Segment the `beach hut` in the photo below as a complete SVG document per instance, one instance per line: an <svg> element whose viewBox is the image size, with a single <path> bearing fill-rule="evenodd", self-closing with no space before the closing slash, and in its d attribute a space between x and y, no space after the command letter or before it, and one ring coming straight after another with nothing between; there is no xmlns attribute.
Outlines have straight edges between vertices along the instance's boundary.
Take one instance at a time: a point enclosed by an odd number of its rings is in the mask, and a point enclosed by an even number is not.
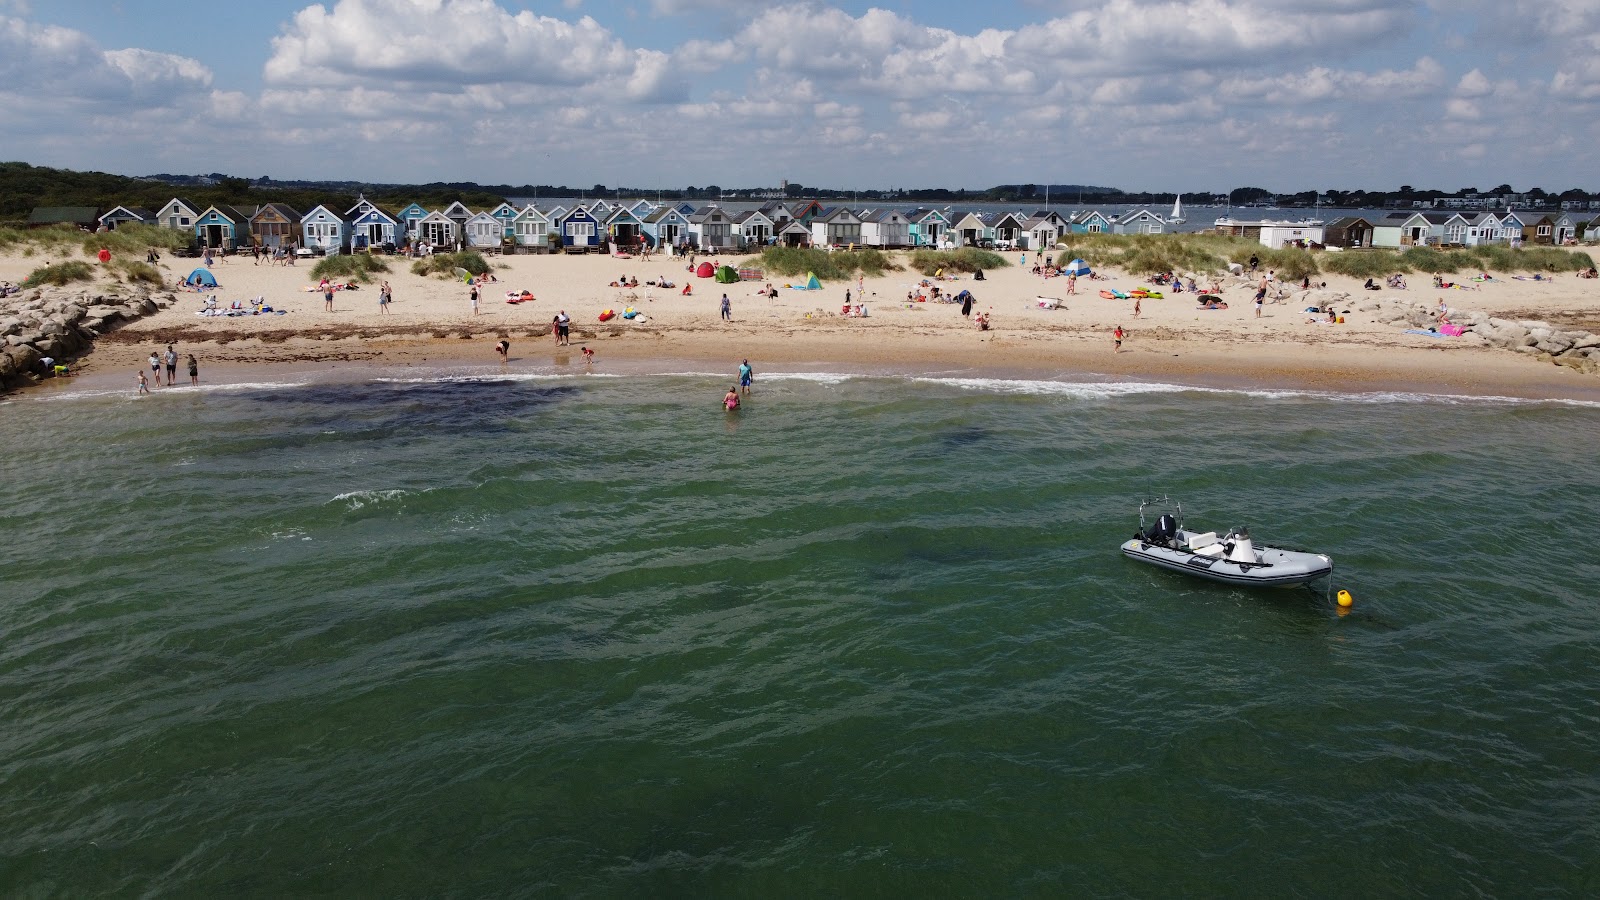
<svg viewBox="0 0 1600 900"><path fill-rule="evenodd" d="M580 205L569 212L559 221L559 230L564 250L569 253L585 253L600 249L600 223L584 206Z"/></svg>
<svg viewBox="0 0 1600 900"><path fill-rule="evenodd" d="M1262 245L1275 249L1293 246L1301 246L1313 244L1325 245L1325 222L1314 219L1300 220L1264 220L1259 223L1259 240Z"/></svg>
<svg viewBox="0 0 1600 900"><path fill-rule="evenodd" d="M811 233L808 227L801 221L793 219L777 227L775 237L778 244L789 247L800 247L809 246L811 238Z"/></svg>
<svg viewBox="0 0 1600 900"><path fill-rule="evenodd" d="M1441 245L1449 247L1462 247L1467 245L1468 234L1470 223L1466 216L1459 213L1449 214L1441 228Z"/></svg>
<svg viewBox="0 0 1600 900"><path fill-rule="evenodd" d="M643 221L644 232L657 248L670 248L686 243L689 223L686 215L674 206L666 205L653 210Z"/></svg>
<svg viewBox="0 0 1600 900"><path fill-rule="evenodd" d="M99 225L99 209L95 207L78 207L55 206L51 207L36 207L31 210L26 223L27 227L34 228L55 225L73 225L88 232L94 230Z"/></svg>
<svg viewBox="0 0 1600 900"><path fill-rule="evenodd" d="M350 223L338 213L324 205L319 204L302 216L300 221L303 246L309 249L320 250L326 255L336 255L346 250L350 242Z"/></svg>
<svg viewBox="0 0 1600 900"><path fill-rule="evenodd" d="M1029 249L1029 235L1025 227L1026 217L1019 213L1010 212L1001 214L994 222L994 239L997 248Z"/></svg>
<svg viewBox="0 0 1600 900"><path fill-rule="evenodd" d="M1112 221L1107 215L1095 210L1086 210L1074 213L1067 218L1068 229L1074 234L1095 234L1112 232Z"/></svg>
<svg viewBox="0 0 1600 900"><path fill-rule="evenodd" d="M1406 216L1400 226L1400 247L1436 245L1442 243L1444 236L1444 226L1453 214L1444 212L1413 212Z"/></svg>
<svg viewBox="0 0 1600 900"><path fill-rule="evenodd" d="M467 219L463 226L463 237L466 247L478 250L494 249L501 246L504 236L504 226L500 220L488 212L478 212Z"/></svg>
<svg viewBox="0 0 1600 900"><path fill-rule="evenodd" d="M392 250L400 244L401 229L399 221L380 207L369 203L365 211L349 217L351 238L351 246L353 250L369 250L373 248Z"/></svg>
<svg viewBox="0 0 1600 900"><path fill-rule="evenodd" d="M1526 229L1522 215L1509 210L1500 216L1501 222L1500 228L1502 239L1515 248L1522 246Z"/></svg>
<svg viewBox="0 0 1600 900"><path fill-rule="evenodd" d="M734 224L740 241L748 247L764 247L776 234L776 223L759 208L736 213L734 217Z"/></svg>
<svg viewBox="0 0 1600 900"><path fill-rule="evenodd" d="M758 209L773 225L774 234L788 222L793 221L796 217L785 201L772 200L764 203Z"/></svg>
<svg viewBox="0 0 1600 900"><path fill-rule="evenodd" d="M607 220L614 211L614 206L603 199L588 200L583 204L590 214L595 218L596 222L603 223Z"/></svg>
<svg viewBox="0 0 1600 900"><path fill-rule="evenodd" d="M1164 233L1166 224L1163 217L1145 208L1127 211L1113 220L1111 230L1114 234L1157 234Z"/></svg>
<svg viewBox="0 0 1600 900"><path fill-rule="evenodd" d="M195 220L199 218L200 208L186 200L175 197L167 202L156 214L155 222L158 226L173 229L188 230L192 228Z"/></svg>
<svg viewBox="0 0 1600 900"><path fill-rule="evenodd" d="M1466 242L1468 246L1475 246L1495 243L1500 240L1500 218L1495 212L1481 212L1467 216L1468 228Z"/></svg>
<svg viewBox="0 0 1600 900"><path fill-rule="evenodd" d="M642 222L648 216L656 209L657 204L646 199L639 199L626 204L626 208Z"/></svg>
<svg viewBox="0 0 1600 900"><path fill-rule="evenodd" d="M279 203L269 203L259 207L249 220L249 228L252 241L255 245L266 248L276 248L293 244L296 240L301 214L287 205Z"/></svg>
<svg viewBox="0 0 1600 900"><path fill-rule="evenodd" d="M418 203L412 202L398 212L396 216L400 229L400 235L407 241L418 237L420 223L430 212Z"/></svg>
<svg viewBox="0 0 1600 900"><path fill-rule="evenodd" d="M1036 212L1024 222L1023 226L1028 235L1031 247L1037 250L1048 250L1056 246L1061 236L1067 229L1066 221L1059 213L1049 210Z"/></svg>
<svg viewBox="0 0 1600 900"><path fill-rule="evenodd" d="M1522 242L1527 245L1550 245L1554 243L1554 219L1548 214L1529 212L1518 215L1522 222Z"/></svg>
<svg viewBox="0 0 1600 900"><path fill-rule="evenodd" d="M626 206L617 206L604 221L604 229L610 242L623 249L637 249L644 241L643 221Z"/></svg>
<svg viewBox="0 0 1600 900"><path fill-rule="evenodd" d="M949 218L941 211L936 209L918 208L906 213L910 238L913 246L922 247L938 247L947 236L950 224Z"/></svg>
<svg viewBox="0 0 1600 900"><path fill-rule="evenodd" d="M1346 249L1372 248L1373 224L1366 219L1358 216L1349 216L1337 219L1327 224L1324 230L1324 246Z"/></svg>
<svg viewBox="0 0 1600 900"><path fill-rule="evenodd" d="M451 203L441 212L457 225L457 235L462 233L463 226L475 213L459 200Z"/></svg>
<svg viewBox="0 0 1600 900"><path fill-rule="evenodd" d="M903 212L896 210L878 210L862 217L861 232L864 245L885 249L903 248L912 246L910 221Z"/></svg>
<svg viewBox="0 0 1600 900"><path fill-rule="evenodd" d="M206 209L195 221L194 232L201 246L218 249L235 249L245 244L249 238L249 216L228 205L216 204Z"/></svg>
<svg viewBox="0 0 1600 900"><path fill-rule="evenodd" d="M556 227L571 211L568 207L559 204L545 211L546 215L552 223L552 227Z"/></svg>
<svg viewBox="0 0 1600 900"><path fill-rule="evenodd" d="M1576 223L1569 213L1561 213L1553 217L1553 230L1552 234L1553 242L1556 246L1563 246L1576 239L1577 229Z"/></svg>
<svg viewBox="0 0 1600 900"><path fill-rule="evenodd" d="M127 207L119 205L98 217L99 226L108 231L115 231L119 225L131 222L137 224L152 224L155 220L155 214L141 207Z"/></svg>
<svg viewBox="0 0 1600 900"><path fill-rule="evenodd" d="M728 212L716 204L709 204L688 217L688 235L690 243L705 252L715 252L735 249L738 243L734 230L733 220Z"/></svg>
<svg viewBox="0 0 1600 900"><path fill-rule="evenodd" d="M530 203L521 210L513 221L514 241L520 252L526 252L531 249L535 253L547 252L549 245L550 219L534 205Z"/></svg>
<svg viewBox="0 0 1600 900"><path fill-rule="evenodd" d="M813 246L821 247L845 247L862 245L862 220L852 211L843 207L831 207L823 210L821 214L810 222Z"/></svg>
<svg viewBox="0 0 1600 900"><path fill-rule="evenodd" d="M453 248L460 236L460 227L456 222L441 211L430 211L417 223L417 231L414 237L416 241L440 248Z"/></svg>
<svg viewBox="0 0 1600 900"><path fill-rule="evenodd" d="M985 246L993 243L994 233L989 213L974 210L955 215L951 229L959 246L972 247Z"/></svg>
<svg viewBox="0 0 1600 900"><path fill-rule="evenodd" d="M503 202L487 212L502 224L502 237L508 241L513 240L515 235L514 223L519 210L507 202Z"/></svg>
<svg viewBox="0 0 1600 900"><path fill-rule="evenodd" d="M1395 249L1400 249L1401 233L1405 221L1411 214L1402 212L1392 212L1378 218L1373 224L1372 246L1376 248Z"/></svg>

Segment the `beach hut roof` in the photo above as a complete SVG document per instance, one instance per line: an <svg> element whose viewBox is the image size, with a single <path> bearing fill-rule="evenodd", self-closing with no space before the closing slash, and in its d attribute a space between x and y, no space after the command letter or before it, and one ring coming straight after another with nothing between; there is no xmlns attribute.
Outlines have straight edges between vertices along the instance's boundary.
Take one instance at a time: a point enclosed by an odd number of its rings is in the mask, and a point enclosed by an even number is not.
<svg viewBox="0 0 1600 900"><path fill-rule="evenodd" d="M202 217L214 211L227 220L234 223L248 223L250 217L231 205L221 204L213 204L202 213Z"/></svg>
<svg viewBox="0 0 1600 900"><path fill-rule="evenodd" d="M301 220L301 214L286 204L274 202L258 206L251 218L253 220L260 216L263 212L271 210L290 222L295 222Z"/></svg>
<svg viewBox="0 0 1600 900"><path fill-rule="evenodd" d="M92 227L99 222L98 209L94 207L60 206L58 207L37 207L32 210L27 220L29 226L57 224L72 224Z"/></svg>

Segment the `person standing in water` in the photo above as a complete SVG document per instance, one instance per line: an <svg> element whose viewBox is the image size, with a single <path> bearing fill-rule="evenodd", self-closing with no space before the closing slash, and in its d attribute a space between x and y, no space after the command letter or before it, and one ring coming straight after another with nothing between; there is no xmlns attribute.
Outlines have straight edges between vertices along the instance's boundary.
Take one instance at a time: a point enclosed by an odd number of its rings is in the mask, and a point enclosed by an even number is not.
<svg viewBox="0 0 1600 900"><path fill-rule="evenodd" d="M187 356L187 367L191 385L198 386L198 365L196 357L192 353Z"/></svg>
<svg viewBox="0 0 1600 900"><path fill-rule="evenodd" d="M749 395L751 390L751 383L753 379L753 370L749 363L748 359L744 359L738 369L739 384L743 394Z"/></svg>
<svg viewBox="0 0 1600 900"><path fill-rule="evenodd" d="M726 411L734 411L738 409L740 405L740 401L737 386L731 386L723 399L723 404Z"/></svg>

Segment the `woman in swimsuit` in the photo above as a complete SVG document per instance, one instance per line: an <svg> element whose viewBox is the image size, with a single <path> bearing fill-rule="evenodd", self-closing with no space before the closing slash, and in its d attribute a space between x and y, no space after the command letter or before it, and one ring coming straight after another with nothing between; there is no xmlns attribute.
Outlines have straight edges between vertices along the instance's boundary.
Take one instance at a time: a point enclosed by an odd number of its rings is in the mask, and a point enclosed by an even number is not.
<svg viewBox="0 0 1600 900"><path fill-rule="evenodd" d="M738 409L740 405L740 401L737 386L732 386L722 400L726 411L734 411Z"/></svg>

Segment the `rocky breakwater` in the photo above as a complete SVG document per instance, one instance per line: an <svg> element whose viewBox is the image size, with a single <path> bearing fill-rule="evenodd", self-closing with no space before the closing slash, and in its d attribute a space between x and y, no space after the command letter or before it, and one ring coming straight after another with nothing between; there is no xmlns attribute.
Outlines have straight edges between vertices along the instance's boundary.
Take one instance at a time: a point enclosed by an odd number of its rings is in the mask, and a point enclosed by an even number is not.
<svg viewBox="0 0 1600 900"><path fill-rule="evenodd" d="M1590 332L1565 330L1546 322L1534 320L1509 320L1478 311L1452 309L1449 314L1450 323L1463 329L1458 339L1474 344L1526 354L1538 360L1569 367L1586 374L1600 374L1600 336ZM1359 309L1373 314L1377 322L1410 328L1437 329L1441 327L1437 307L1403 299L1385 298L1366 302Z"/></svg>
<svg viewBox="0 0 1600 900"><path fill-rule="evenodd" d="M96 293L71 288L45 288L29 290L0 300L0 392L36 383L54 374L41 363L46 356L61 364L82 355L92 348L95 339L121 325L155 313L175 302L173 294L162 292L116 292Z"/></svg>

